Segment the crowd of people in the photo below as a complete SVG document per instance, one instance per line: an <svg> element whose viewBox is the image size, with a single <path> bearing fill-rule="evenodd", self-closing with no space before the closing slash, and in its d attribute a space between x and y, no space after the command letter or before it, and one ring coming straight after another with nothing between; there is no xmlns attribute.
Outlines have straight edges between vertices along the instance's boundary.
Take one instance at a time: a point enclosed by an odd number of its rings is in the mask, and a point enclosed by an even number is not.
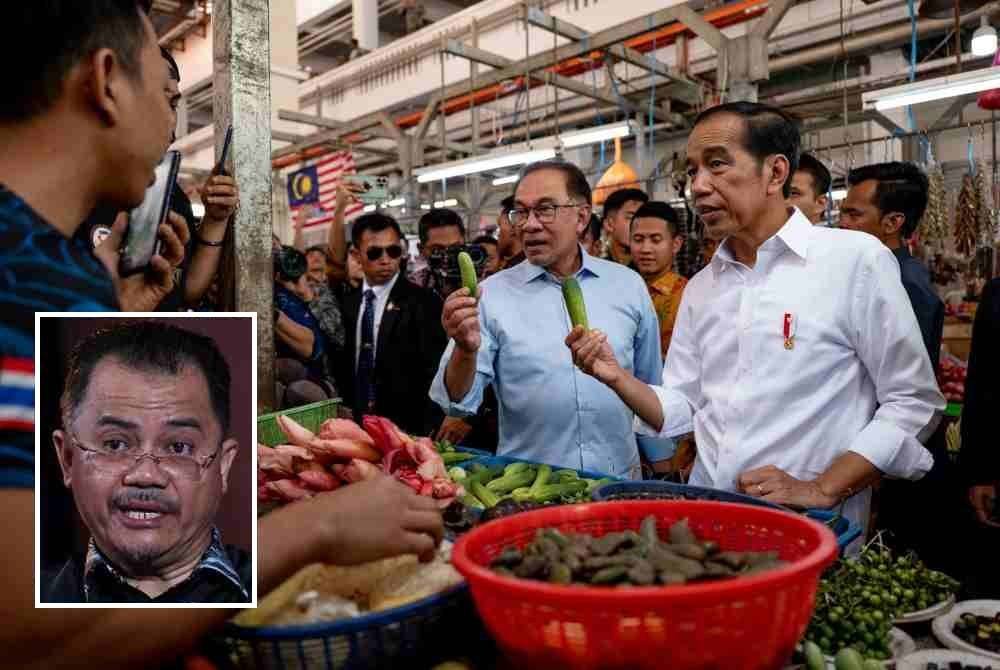
<svg viewBox="0 0 1000 670"><path fill-rule="evenodd" d="M925 513L963 493L951 519L983 557L995 557L999 527L993 515L1000 460L988 414L1000 399L1000 279L987 285L975 325L958 469L935 478L949 464L941 443L942 397L933 372L941 342L941 306L923 266L905 251L927 204L927 179L915 166L894 162L852 170L839 229L821 225L831 176L821 162L801 152L798 126L784 111L761 104L736 102L705 109L693 122L685 153L691 206L709 241L702 268L690 278L673 271L683 239L678 210L634 188L614 193L597 218L588 181L577 166L557 159L528 165L501 206L498 238L470 238L459 213L432 209L419 222L419 256L410 257L399 223L382 212L361 215L345 230L343 215L355 192L341 185L327 244L302 249L300 221L293 245L274 244L274 315L279 397L284 407L337 396L355 419L370 412L388 417L409 432L483 447L525 459L631 477L669 477L799 507L834 508L869 529L874 485L886 502L877 524L899 523L900 533L917 543ZM117 254L131 208L138 204L172 138L179 72L167 53L161 52L143 0L95 0L83 3L42 2L8 8L8 30L34 36L0 112L0 371L33 369L35 311L147 311L197 306L219 281L223 241L240 194L234 178L216 173L202 187L205 219L195 223L182 199L159 232L163 245L146 272L120 276ZM172 659L227 616L226 611L116 610L51 611L32 609L33 420L28 405L0 414L0 499L7 514L7 549L2 555L1 640L18 667L70 667L78 658L107 668ZM401 553L427 554L441 538L441 520L432 503L387 477L346 487L273 512L259 520L258 589L264 594L308 561L355 563ZM571 328L560 289L565 277L578 279L592 328ZM469 251L483 276L478 297L461 287L457 254ZM967 569L970 580L996 595L996 571L984 563Z"/></svg>

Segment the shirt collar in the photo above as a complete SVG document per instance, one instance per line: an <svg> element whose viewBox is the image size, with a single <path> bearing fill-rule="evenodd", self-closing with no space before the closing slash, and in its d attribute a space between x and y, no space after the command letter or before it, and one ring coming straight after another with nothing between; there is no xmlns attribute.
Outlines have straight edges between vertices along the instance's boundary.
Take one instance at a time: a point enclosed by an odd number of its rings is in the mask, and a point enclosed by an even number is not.
<svg viewBox="0 0 1000 670"><path fill-rule="evenodd" d="M813 225L798 208L792 208L792 212L787 221L776 234L764 242L760 248L765 249L779 243L803 260L806 260L809 242L813 229ZM729 248L729 238L726 238L719 246L711 261L711 265L716 274L724 271L727 265L736 263L734 258Z"/></svg>
<svg viewBox="0 0 1000 670"><path fill-rule="evenodd" d="M680 276L673 272L668 270L663 273L652 282L647 283L647 286L651 289L661 293L669 293Z"/></svg>
<svg viewBox="0 0 1000 670"><path fill-rule="evenodd" d="M374 292L376 300L380 299L384 295L392 290L400 274L398 271L387 283L379 286L371 286L365 278L362 288L362 297L366 291L370 289Z"/></svg>
<svg viewBox="0 0 1000 670"><path fill-rule="evenodd" d="M238 588L245 598L249 601L249 595L242 583L236 570L229 559L221 540L221 534L216 527L212 527L211 542L200 560L188 578L190 579L201 570L210 570L219 574ZM102 572L110 576L123 585L128 585L127 580L97 546L92 537L89 542L84 565L84 597L86 601L90 601L91 578Z"/></svg>
<svg viewBox="0 0 1000 670"><path fill-rule="evenodd" d="M550 274L546 268L533 264L526 260L517 265L514 269L521 273L521 277L524 283L529 283L539 278ZM598 260L591 256L585 252L582 245L577 245L582 258L581 268L578 270L577 275L581 276L585 274L589 274L596 277L600 276Z"/></svg>

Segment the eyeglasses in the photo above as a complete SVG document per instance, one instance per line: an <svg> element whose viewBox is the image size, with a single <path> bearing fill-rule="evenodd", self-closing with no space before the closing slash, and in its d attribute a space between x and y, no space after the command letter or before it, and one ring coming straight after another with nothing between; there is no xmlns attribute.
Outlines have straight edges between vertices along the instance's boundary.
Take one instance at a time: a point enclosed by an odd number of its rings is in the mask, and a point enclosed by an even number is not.
<svg viewBox="0 0 1000 670"><path fill-rule="evenodd" d="M513 226L518 227L523 227L528 221L531 213L534 213L536 219L541 223L545 224L552 223L555 219L558 209L563 208L576 208L582 205L572 203L564 205L546 204L530 208L514 208L508 211L508 218Z"/></svg>
<svg viewBox="0 0 1000 670"><path fill-rule="evenodd" d="M384 251L390 259L397 259L401 257L403 251L401 245L389 245L391 246L384 247L372 246L367 249L366 254L369 261L375 261L381 258Z"/></svg>
<svg viewBox="0 0 1000 670"><path fill-rule="evenodd" d="M106 474L120 475L137 466L144 458L149 458L174 480L197 481L201 479L202 472L208 468L221 450L221 446L212 453L199 458L196 447L185 443L173 442L158 448L159 453L141 452L139 448L121 439L109 440L97 448L86 446L72 434L68 434L71 443L86 454L86 461L97 470ZM190 448L190 453L173 451L178 444ZM124 446L112 447L111 444Z"/></svg>

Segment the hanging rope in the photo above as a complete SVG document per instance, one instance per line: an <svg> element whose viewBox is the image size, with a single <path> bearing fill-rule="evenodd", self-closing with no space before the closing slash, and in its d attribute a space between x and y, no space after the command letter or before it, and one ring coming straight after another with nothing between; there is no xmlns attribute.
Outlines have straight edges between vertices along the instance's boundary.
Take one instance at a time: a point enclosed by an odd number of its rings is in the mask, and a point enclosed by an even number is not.
<svg viewBox="0 0 1000 670"><path fill-rule="evenodd" d="M654 141L655 132L654 127L655 91L655 74L653 64L656 52L656 40L654 36L652 48L647 57L649 61L650 85L650 94L647 125L648 127L648 140L647 140L650 162L654 164L654 175L659 178L660 168L660 164L655 160Z"/></svg>
<svg viewBox="0 0 1000 670"><path fill-rule="evenodd" d="M599 166L602 167L606 164L606 141L600 141ZM592 77L592 86L595 96L596 96L598 90L597 81L597 68L592 65L591 67ZM603 115L600 111L600 105L598 105L598 113L597 117L599 126L604 124Z"/></svg>
<svg viewBox="0 0 1000 670"><path fill-rule="evenodd" d="M843 116L844 142L847 146L848 162L848 171L852 170L854 163L854 152L849 128L848 100L846 83L848 78L848 58L845 41L845 9L844 0L840 0L840 35L841 57L843 60L843 74L842 97Z"/></svg>

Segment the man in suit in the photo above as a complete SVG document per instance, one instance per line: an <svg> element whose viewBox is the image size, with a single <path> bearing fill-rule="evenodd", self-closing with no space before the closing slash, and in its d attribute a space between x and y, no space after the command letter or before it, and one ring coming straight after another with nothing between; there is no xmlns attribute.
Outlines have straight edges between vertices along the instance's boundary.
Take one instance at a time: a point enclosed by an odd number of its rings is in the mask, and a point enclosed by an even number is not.
<svg viewBox="0 0 1000 670"><path fill-rule="evenodd" d="M371 213L357 218L352 227L352 254L361 265L365 276L362 286L346 295L343 306L346 335L345 348L338 365L339 388L357 420L366 413L387 417L409 433L426 436L440 425L442 413L429 402L428 391L447 340L440 321L441 300L431 291L413 284L400 274L400 268L404 239L398 224L393 218L379 213Z"/></svg>

